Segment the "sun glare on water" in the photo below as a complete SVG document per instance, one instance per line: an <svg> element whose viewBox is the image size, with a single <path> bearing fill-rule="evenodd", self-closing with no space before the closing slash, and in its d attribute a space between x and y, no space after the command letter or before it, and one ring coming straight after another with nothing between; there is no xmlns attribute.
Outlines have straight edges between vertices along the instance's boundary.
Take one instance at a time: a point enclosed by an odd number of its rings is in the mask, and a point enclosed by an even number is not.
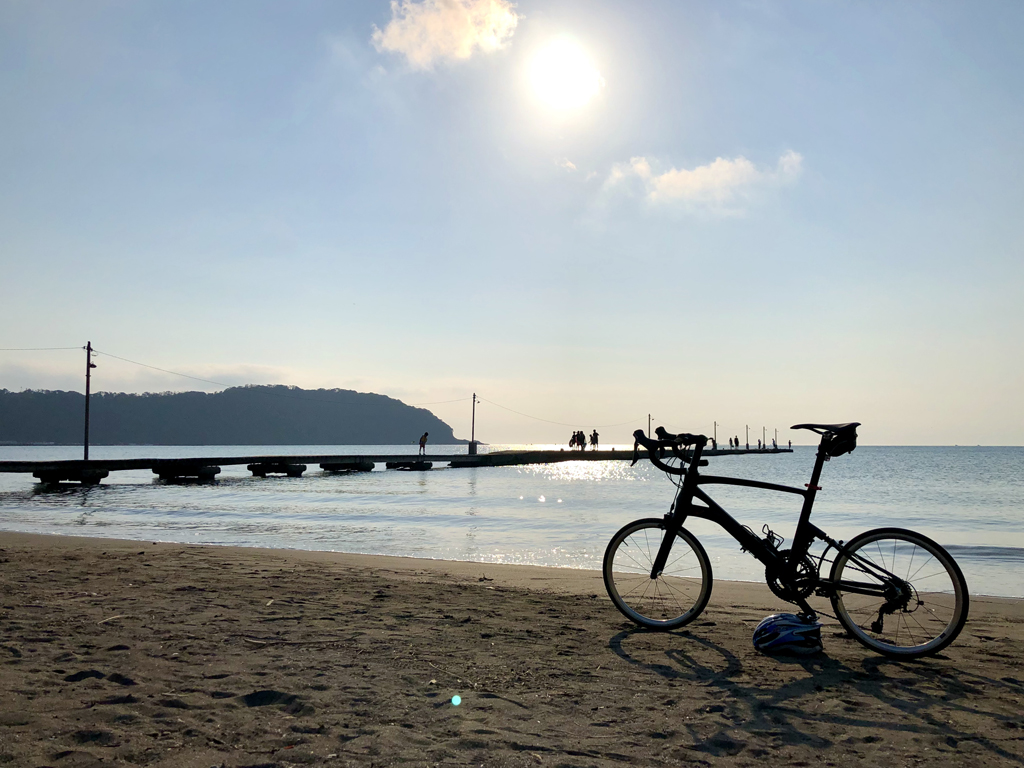
<svg viewBox="0 0 1024 768"><path fill-rule="evenodd" d="M557 39L536 52L530 62L529 76L533 91L542 103L555 110L571 110L584 106L599 93L604 84L604 80L586 52L575 42L565 39Z"/></svg>

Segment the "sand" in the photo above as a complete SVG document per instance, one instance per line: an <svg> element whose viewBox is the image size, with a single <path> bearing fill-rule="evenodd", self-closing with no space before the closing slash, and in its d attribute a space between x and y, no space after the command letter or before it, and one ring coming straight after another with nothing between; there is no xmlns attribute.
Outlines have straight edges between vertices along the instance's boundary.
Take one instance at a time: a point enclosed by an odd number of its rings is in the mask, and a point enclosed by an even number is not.
<svg viewBox="0 0 1024 768"><path fill-rule="evenodd" d="M718 582L707 612L686 630L659 634L633 628L607 600L598 574L566 570L304 552L208 547L0 533L0 766L228 766L568 766L771 765L1008 766L1024 764L1024 608L1021 601L974 597L970 622L957 642L937 657L915 662L891 662L847 638L833 621L824 630L826 653L812 659L790 660L761 656L750 645L751 628L766 614L786 607L759 585Z"/></svg>

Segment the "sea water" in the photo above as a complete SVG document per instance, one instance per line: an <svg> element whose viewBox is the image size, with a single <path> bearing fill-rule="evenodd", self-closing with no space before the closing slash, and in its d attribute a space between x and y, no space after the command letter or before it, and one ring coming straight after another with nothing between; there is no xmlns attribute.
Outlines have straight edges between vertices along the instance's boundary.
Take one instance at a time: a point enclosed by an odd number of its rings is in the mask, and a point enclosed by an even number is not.
<svg viewBox="0 0 1024 768"><path fill-rule="evenodd" d="M557 464L463 469L440 468L429 471L376 470L368 473L332 474L311 465L302 478L254 478L243 466L225 467L214 484L171 484L156 480L150 471L113 472L100 486L47 488L26 475L0 474L0 530L173 542L317 550L600 570L603 551L614 531L634 518L663 516L676 491L668 477L648 463L571 461ZM825 464L812 521L838 540L871 528L897 526L914 529L945 545L962 566L972 593L1024 597L1024 447L882 447L862 446ZM95 446L91 458L163 458L243 455L416 454L416 446ZM764 524L790 541L802 500L796 495L712 485L705 490L741 522L760 532ZM703 473L755 479L803 488L811 473L815 448L798 446L792 453L713 456ZM717 579L762 581L764 568L712 522L691 519L687 524L707 549ZM81 448L37 446L0 446L0 460L80 459ZM465 453L465 446L429 446L431 454Z"/></svg>

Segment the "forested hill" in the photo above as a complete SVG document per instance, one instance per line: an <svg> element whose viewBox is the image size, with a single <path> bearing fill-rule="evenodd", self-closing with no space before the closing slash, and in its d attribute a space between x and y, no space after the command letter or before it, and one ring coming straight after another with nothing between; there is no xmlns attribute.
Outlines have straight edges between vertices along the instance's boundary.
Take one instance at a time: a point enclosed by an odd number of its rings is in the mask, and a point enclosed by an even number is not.
<svg viewBox="0 0 1024 768"><path fill-rule="evenodd" d="M344 390L307 390L285 386L248 386L232 388L216 393L189 392L152 394L94 393L90 400L90 443L97 445L141 444L158 445L315 445L414 444L424 432L430 432L429 444L465 443L454 438L452 428L425 409L413 407L387 396ZM15 393L0 388L0 443L48 443L74 445L82 443L84 424L84 395L78 392L29 390Z"/></svg>

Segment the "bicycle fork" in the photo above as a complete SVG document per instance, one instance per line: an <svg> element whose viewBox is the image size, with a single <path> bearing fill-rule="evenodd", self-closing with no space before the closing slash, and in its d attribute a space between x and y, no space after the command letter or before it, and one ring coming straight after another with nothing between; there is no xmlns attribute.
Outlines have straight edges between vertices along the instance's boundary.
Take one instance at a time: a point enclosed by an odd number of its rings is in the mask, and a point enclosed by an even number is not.
<svg viewBox="0 0 1024 768"><path fill-rule="evenodd" d="M678 530L682 524L675 522L674 515L670 515L666 518L665 534L653 563L650 578L653 580L658 578L662 573L668 560L668 558Z"/></svg>
<svg viewBox="0 0 1024 768"><path fill-rule="evenodd" d="M700 454L698 450L670 509L669 513L665 518L665 533L657 554L653 562L650 576L652 580L659 578L667 563L677 533L685 520L686 515L679 516L678 512L682 509L688 509L692 502L694 495L692 488L696 488L696 477Z"/></svg>

